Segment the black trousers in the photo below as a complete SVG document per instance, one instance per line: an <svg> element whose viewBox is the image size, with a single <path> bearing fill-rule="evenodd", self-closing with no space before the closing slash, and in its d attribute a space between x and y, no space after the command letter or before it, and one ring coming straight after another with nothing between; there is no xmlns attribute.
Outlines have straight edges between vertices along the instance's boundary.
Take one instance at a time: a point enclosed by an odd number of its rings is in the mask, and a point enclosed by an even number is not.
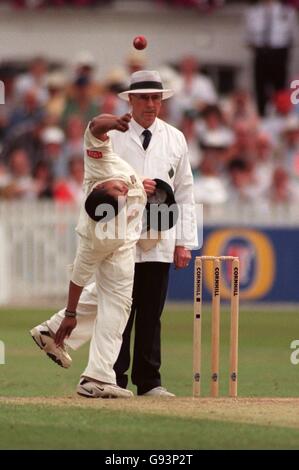
<svg viewBox="0 0 299 470"><path fill-rule="evenodd" d="M254 77L256 97L258 110L260 115L264 116L267 103L272 96L273 92L281 90L286 87L288 68L289 48L255 48L254 71Z"/></svg>
<svg viewBox="0 0 299 470"><path fill-rule="evenodd" d="M128 375L126 374L130 365L130 340L135 318L135 334L132 369L132 383L137 386L137 394L143 394L153 388L161 385L161 378L159 370L161 363L161 325L160 318L164 307L167 291L168 284L170 263L154 262L148 262L144 263L135 263L135 271L133 293L133 301L130 316L125 330L123 334L123 341L119 356L114 366L117 379L117 384L125 389L128 382Z"/></svg>

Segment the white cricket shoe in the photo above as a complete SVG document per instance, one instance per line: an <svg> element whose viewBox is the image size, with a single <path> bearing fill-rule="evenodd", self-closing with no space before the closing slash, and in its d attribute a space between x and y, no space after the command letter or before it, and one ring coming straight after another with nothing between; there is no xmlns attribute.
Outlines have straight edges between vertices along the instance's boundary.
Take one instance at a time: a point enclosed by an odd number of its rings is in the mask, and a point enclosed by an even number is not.
<svg viewBox="0 0 299 470"><path fill-rule="evenodd" d="M54 361L55 363L64 368L68 368L71 366L72 360L70 356L66 351L64 347L58 347L55 343L54 339L47 325L44 323L37 326L30 331L32 338L39 347L41 349L46 353L48 357Z"/></svg>
<svg viewBox="0 0 299 470"><path fill-rule="evenodd" d="M174 394L170 392L165 388L161 386L158 386L141 395L142 396L161 397L175 397L175 394Z"/></svg>
<svg viewBox="0 0 299 470"><path fill-rule="evenodd" d="M132 392L128 390L112 384L103 383L99 381L93 381L89 379L82 378L77 386L77 393L82 396L90 398L130 398L134 396Z"/></svg>

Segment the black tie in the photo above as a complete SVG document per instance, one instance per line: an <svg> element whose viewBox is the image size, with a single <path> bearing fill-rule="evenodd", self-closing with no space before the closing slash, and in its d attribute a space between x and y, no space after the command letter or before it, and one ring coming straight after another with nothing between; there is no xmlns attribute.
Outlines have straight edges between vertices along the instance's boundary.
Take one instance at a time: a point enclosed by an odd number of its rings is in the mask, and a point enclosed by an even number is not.
<svg viewBox="0 0 299 470"><path fill-rule="evenodd" d="M152 135L151 131L147 129L145 129L142 133L143 137L144 135L143 146L144 150L146 150L148 148Z"/></svg>

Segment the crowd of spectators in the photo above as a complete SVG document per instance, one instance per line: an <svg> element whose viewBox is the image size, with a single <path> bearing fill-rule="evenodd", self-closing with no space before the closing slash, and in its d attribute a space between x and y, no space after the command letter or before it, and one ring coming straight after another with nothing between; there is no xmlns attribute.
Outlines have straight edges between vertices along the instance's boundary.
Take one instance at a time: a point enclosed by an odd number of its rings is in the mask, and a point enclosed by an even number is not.
<svg viewBox="0 0 299 470"><path fill-rule="evenodd" d="M34 9L39 8L73 7L88 7L103 6L110 5L114 0L6 0L6 3L11 4L12 7L20 9L21 8L27 8Z"/></svg>
<svg viewBox="0 0 299 470"><path fill-rule="evenodd" d="M79 7L95 7L108 6L114 3L116 0L2 0L2 2L14 8L20 9L29 8L27 9L62 7L74 8ZM248 5L257 3L258 0L137 0L158 5L164 5L170 8L184 8L197 9L204 12L210 12L217 8L222 7L227 4L241 4ZM299 8L299 0L283 0L284 4Z"/></svg>
<svg viewBox="0 0 299 470"><path fill-rule="evenodd" d="M211 79L202 73L198 57L186 56L179 60L177 70L166 65L159 68L165 86L175 89L175 97L163 102L161 117L182 130L188 142L191 166L194 174L196 201L208 205L219 204L235 201L281 204L299 201L299 108L291 103L290 90L281 90L273 94L263 117L258 114L252 94L246 89L237 88L225 96L220 96ZM118 98L117 93L127 88L129 75L136 70L147 67L144 56L140 52L131 54L123 67L112 70L104 80L97 81L96 59L87 52L80 52L70 71L60 68L53 69L44 57L33 58L25 71L17 73L10 68L3 69L0 78L5 84L5 104L0 106L0 199L51 199L62 202L79 204L81 200L83 172L82 143L84 129L91 118L100 113L123 114L127 109L127 104Z"/></svg>
<svg viewBox="0 0 299 470"><path fill-rule="evenodd" d="M187 139L190 151L190 159L194 174L196 201L208 205L235 202L258 203L261 209L272 204L286 204L299 201L299 109L290 100L290 90L281 90L274 94L267 107L267 114L263 117L259 116L252 94L245 89L236 89L230 94L224 97L218 96L210 79L201 73L198 61L193 57L185 57L180 64L180 74L175 81L177 88L177 95L170 103L167 111L169 120L182 129Z"/></svg>
<svg viewBox="0 0 299 470"><path fill-rule="evenodd" d="M11 4L15 8L26 8L71 7L89 7L108 6L113 3L113 0L4 0L7 4ZM224 5L225 0L143 0L141 1L159 5L163 4L169 7L188 8L196 8L204 11L219 7Z"/></svg>

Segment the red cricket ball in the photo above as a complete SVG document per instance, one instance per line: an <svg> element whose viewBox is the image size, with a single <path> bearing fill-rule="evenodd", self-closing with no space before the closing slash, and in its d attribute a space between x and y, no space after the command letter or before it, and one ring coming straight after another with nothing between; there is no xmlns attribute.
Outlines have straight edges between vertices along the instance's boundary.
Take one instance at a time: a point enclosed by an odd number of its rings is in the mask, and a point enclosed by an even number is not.
<svg viewBox="0 0 299 470"><path fill-rule="evenodd" d="M138 50L142 50L146 48L147 44L147 40L146 40L145 36L139 35L141 36L136 36L133 41L133 43L134 47Z"/></svg>

